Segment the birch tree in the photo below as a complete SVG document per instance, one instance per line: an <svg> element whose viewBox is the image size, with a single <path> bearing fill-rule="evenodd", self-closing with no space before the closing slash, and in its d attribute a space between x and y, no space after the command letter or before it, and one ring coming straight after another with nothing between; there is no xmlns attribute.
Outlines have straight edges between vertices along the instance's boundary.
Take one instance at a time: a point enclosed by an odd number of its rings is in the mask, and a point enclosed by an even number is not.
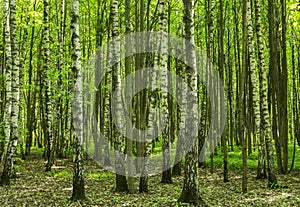
<svg viewBox="0 0 300 207"><path fill-rule="evenodd" d="M4 31L5 54L5 63L4 61L5 67L6 83L5 87L6 91L5 109L6 113L5 118L5 139L4 150L6 150L10 137L10 132L11 124L10 126L11 120L11 107L12 109L11 101L12 95L11 86L12 82L11 77L12 73L11 68L12 66L11 47L10 27L9 20L9 1L7 0L3 3L5 3L4 8L4 14L5 18Z"/></svg>
<svg viewBox="0 0 300 207"><path fill-rule="evenodd" d="M265 130L265 138L267 158L268 170L267 168L268 174L269 185L270 184L276 184L277 182L277 178L275 174L274 163L274 157L272 140L271 129L270 117L269 115L267 93L267 76L262 67L261 69L261 76L262 80L261 87L262 98L261 103L262 101L262 107L263 121L262 126ZM270 70L275 69L271 67L275 65L271 63L274 57L272 57L274 44L270 38ZM268 2L269 14L269 19L273 19L273 13L272 15L273 7L273 0L269 0ZM269 25L269 31L270 37L273 37L273 25ZM271 22L268 23L271 24Z"/></svg>
<svg viewBox="0 0 300 207"><path fill-rule="evenodd" d="M83 152L83 148L82 144L83 140L83 132L84 128L83 123L83 90L81 59L80 61L81 54L80 49L79 26L79 0L71 0L71 32L72 54L72 69L76 82L74 91L76 95L75 96L73 102L73 122L76 134L75 133L73 144L73 158L74 166L73 183L72 200L79 200L85 198L84 179L84 171Z"/></svg>
<svg viewBox="0 0 300 207"><path fill-rule="evenodd" d="M193 203L197 205L205 205L199 194L198 177L198 136L197 138L198 130L198 126L197 128L198 120L197 92L197 77L192 70L196 68L196 55L194 50L186 44L185 51L186 56L185 57L186 61L192 68L186 66L185 71L187 77L187 81L192 91L188 93L189 100L187 105L188 111L187 110L186 129L188 137L184 137L185 142L191 142L188 140L192 140L191 148L186 150L190 150L186 154L185 158L184 177L184 181L182 191L178 201L181 202ZM183 12L184 34L184 38L194 45L194 0L183 0L184 9Z"/></svg>
<svg viewBox="0 0 300 207"><path fill-rule="evenodd" d="M124 161L125 163L123 152L124 138L120 131L115 127L113 131L114 138L115 156L116 181L116 191L120 192L128 190L127 181L125 174L125 168ZM113 80L113 90L117 89L116 90L116 104L115 108L116 118L115 123L121 123L122 119L121 110L123 106L122 100L121 85L121 72L120 63L117 63L112 66ZM111 9L110 20L111 26L112 38L116 38L119 36L119 32L118 1L116 0L111 0ZM114 40L111 45L112 54L113 60L118 60L120 53L120 43L118 40Z"/></svg>
<svg viewBox="0 0 300 207"><path fill-rule="evenodd" d="M267 80L263 80L263 75L261 75L261 73L266 73L262 71L265 70L265 64L264 53L264 49L263 45L264 45L262 33L261 28L261 19L260 8L260 4L259 0L255 0L255 9L256 27L256 31L258 50L258 68L260 72L260 81L259 87L260 91L260 100L262 101L264 98L263 90L262 85L267 83L263 83L262 81L266 81ZM259 156L257 172L257 178L260 179L264 179L266 176L265 167L265 148L264 133L262 130L259 137L259 147L258 145ZM261 113L261 126L259 127L262 127L263 121L263 114ZM261 104L261 110L259 111L263 112L262 111L263 108Z"/></svg>
<svg viewBox="0 0 300 207"><path fill-rule="evenodd" d="M247 66L246 68L247 52L247 0L243 0L243 4L242 2L243 8L243 31L242 62L242 67L239 74L240 79L239 84L239 100L238 104L239 122L239 134L242 145L242 167L243 171L242 184L242 191L245 192L247 191L247 145L245 119L246 121L245 104L246 100L245 89L245 80L246 72Z"/></svg>
<svg viewBox="0 0 300 207"><path fill-rule="evenodd" d="M14 153L15 153L18 141L18 122L20 94L19 89L19 53L17 37L16 13L16 0L9 0L9 10L7 6L8 5L8 1L5 1L5 11L9 11L10 10L9 22L9 26L11 42L11 67L6 69L11 69L11 93L7 94L9 95L8 100L11 100L11 113L7 115L11 117L9 119L10 129L6 132L9 132L9 140L6 151L4 166L3 172L1 178L1 185L10 185L10 179L12 175L13 171L14 157ZM6 35L9 33L6 27ZM8 12L5 16L8 17Z"/></svg>
<svg viewBox="0 0 300 207"><path fill-rule="evenodd" d="M45 102L44 100L45 108L45 114L44 112L45 120L45 124L44 131L46 142L46 154L47 158L46 171L51 171L51 168L53 164L54 158L52 129L52 108L51 91L50 86L51 88L50 69L50 44L49 17L49 0L45 0L43 1L44 9L44 18L43 23L44 25L43 32L43 75L44 77L42 81L43 81L43 86L45 89Z"/></svg>
<svg viewBox="0 0 300 207"><path fill-rule="evenodd" d="M260 107L259 102L260 104L259 93L259 83L256 66L255 50L254 45L254 38L252 22L251 11L251 4L250 0L248 0L247 3L247 18L246 16L247 22L247 27L248 39L250 62L250 71L252 91L254 114L255 128L254 135L257 139L255 140L259 140L259 157L258 162L257 177L259 178L263 176L264 164L264 143L262 139L260 139L261 135L260 134L261 119L260 114Z"/></svg>
<svg viewBox="0 0 300 207"><path fill-rule="evenodd" d="M158 11L159 21L158 19L159 28L158 26L160 37L159 44L160 54L155 55L155 66L159 68L160 74L161 85L162 91L161 89L162 103L162 112L164 116L165 122L165 127L162 131L162 135L163 165L163 170L161 183L171 183L172 181L171 177L170 154L170 146L169 123L169 117L168 96L168 92L164 91L168 89L168 80L167 65L167 61L168 43L166 34L167 30L166 1L164 0L159 0L158 5Z"/></svg>

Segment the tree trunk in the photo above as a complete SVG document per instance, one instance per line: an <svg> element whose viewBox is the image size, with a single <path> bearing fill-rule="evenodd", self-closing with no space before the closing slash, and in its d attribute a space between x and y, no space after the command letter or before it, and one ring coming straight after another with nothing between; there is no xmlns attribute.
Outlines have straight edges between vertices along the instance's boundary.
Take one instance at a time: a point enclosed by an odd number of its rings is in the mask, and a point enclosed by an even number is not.
<svg viewBox="0 0 300 207"><path fill-rule="evenodd" d="M19 54L17 36L16 13L16 0L10 0L9 5L10 13L9 24L11 43L11 57L12 63L10 68L11 70L11 92L10 95L12 96L7 98L11 101L10 128L9 140L7 148L5 159L3 172L1 178L1 185L10 185L10 179L12 175L13 171L14 157L14 153L15 153L18 141L18 122L20 94L19 89ZM8 0L5 4L5 10L8 12ZM8 22L8 20L5 21ZM7 15L8 18L8 13Z"/></svg>
<svg viewBox="0 0 300 207"><path fill-rule="evenodd" d="M223 16L223 0L220 0L219 4L220 8L219 10L220 14L219 27L220 27L219 40L219 72L221 81L224 81L224 32L223 23L224 25ZM223 165L224 163L223 169L224 167L223 176L223 180L224 182L228 182L228 176L227 157L227 137L225 133L223 133L221 139L222 139L223 155ZM221 95L221 99L220 97L221 102L220 101L221 106L220 107L224 107L222 103L221 103L224 98L224 94L222 92ZM223 111L223 109L222 108L219 110Z"/></svg>
<svg viewBox="0 0 300 207"><path fill-rule="evenodd" d="M251 81L252 95L253 102L252 103L254 110L254 114L255 130L254 132L255 140L260 140L259 151L258 168L257 172L258 172L257 176L258 178L262 176L264 167L264 160L263 143L261 143L260 136L261 138L260 132L261 122L260 111L260 107L259 82L256 67L255 52L254 43L254 39L252 23L251 12L251 4L250 0L248 0L247 3L247 18L248 40L249 47L250 65L250 71Z"/></svg>
<svg viewBox="0 0 300 207"><path fill-rule="evenodd" d="M245 106L246 99L245 90L245 79L247 68L247 41L248 43L247 34L247 0L243 0L243 38L242 59L242 67L239 75L240 79L239 84L239 134L242 144L242 167L243 171L242 184L242 192L246 193L247 189L247 145L245 119L246 121Z"/></svg>
<svg viewBox="0 0 300 207"><path fill-rule="evenodd" d="M82 71L80 57L81 55L80 50L79 27L79 0L71 0L71 28L72 58L72 70L76 81L74 91L75 94L72 107L73 111L73 121L75 132L73 147L73 159L74 165L73 184L73 188L72 195L71 199L75 201L80 200L85 198L84 177L83 145L82 147L83 141L84 140L83 133L84 129L83 120L83 93Z"/></svg>
<svg viewBox="0 0 300 207"><path fill-rule="evenodd" d="M200 196L199 192L198 179L198 120L197 87L197 76L193 71L196 67L196 56L195 51L186 44L185 58L187 63L193 67L186 67L185 72L187 76L187 81L191 88L192 92L188 94L189 101L186 106L190 110L187 110L186 127L187 132L184 137L185 143L191 142L187 140L192 140L191 148L190 148L185 157L184 180L183 188L180 196L178 200L180 202L193 203L193 204L205 206L204 202ZM194 0L183 0L184 8L183 16L184 30L185 31L184 36L186 40L190 41L190 43L194 44Z"/></svg>
<svg viewBox="0 0 300 207"><path fill-rule="evenodd" d="M261 19L260 6L260 2L259 0L255 0L255 7L256 27L257 42L258 48L258 65L259 71L264 70L265 70L265 68L264 49L263 45L264 45L262 33L261 28ZM260 134L259 139L258 152L259 150L259 158L257 172L257 179L262 179L266 178L265 165L265 142L264 138L265 132L262 131ZM263 98L262 91L261 85L262 87L262 77L260 74L260 100L264 99ZM262 108L262 104L261 107L261 119L263 119Z"/></svg>
<svg viewBox="0 0 300 207"><path fill-rule="evenodd" d="M43 35L43 64L44 62L43 70L43 74L44 76L43 81L43 85L45 88L45 115L44 113L45 119L45 126L44 131L46 142L46 156L47 158L46 171L50 171L54 161L53 139L52 118L52 108L51 91L50 86L51 88L50 67L50 41L49 37L50 33L49 28L49 2L48 0L44 0L43 2L44 8L44 17L43 24L44 22Z"/></svg>
<svg viewBox="0 0 300 207"><path fill-rule="evenodd" d="M124 162L125 162L122 148L124 144L124 137L115 126L113 132L114 138L115 158L116 180L116 191L119 192L128 191L127 181L125 174L125 167ZM121 123L123 118L120 109L122 109L122 91L120 90L121 86L121 72L120 63L116 63L112 68L113 78L113 91L117 90L116 91L116 107L115 111L116 119L116 123ZM119 32L118 1L116 0L111 0L111 8L110 21L112 33L112 38L116 38L119 36ZM114 40L112 44L112 57L117 60L119 59L120 51L120 41Z"/></svg>
<svg viewBox="0 0 300 207"><path fill-rule="evenodd" d="M286 32L287 28L286 21L286 0L281 0L282 20L282 66L281 75L280 75L282 78L280 82L281 83L281 87L280 104L279 104L281 108L280 113L281 111L280 118L281 116L280 137L282 138L283 156L283 173L287 174L288 172L288 110L288 99L287 101L288 89L287 87L288 83L288 73L287 62L286 41Z"/></svg>
<svg viewBox="0 0 300 207"><path fill-rule="evenodd" d="M155 55L155 61L154 65L159 68L160 73L160 77L161 82L160 82L162 90L161 89L162 103L162 112L164 116L165 122L165 127L162 131L162 136L163 164L162 168L163 170L161 183L172 183L171 175L170 156L170 141L169 128L170 126L168 100L168 92L164 91L168 89L168 84L167 61L168 43L166 34L167 30L166 2L163 0L159 0L158 5L158 11L159 21L158 19L160 38L159 42L160 54Z"/></svg>

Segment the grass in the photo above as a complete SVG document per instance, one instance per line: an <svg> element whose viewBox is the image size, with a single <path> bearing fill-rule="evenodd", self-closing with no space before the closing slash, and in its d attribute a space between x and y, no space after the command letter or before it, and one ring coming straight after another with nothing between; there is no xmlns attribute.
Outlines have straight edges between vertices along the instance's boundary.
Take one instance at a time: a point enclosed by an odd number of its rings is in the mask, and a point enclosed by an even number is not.
<svg viewBox="0 0 300 207"><path fill-rule="evenodd" d="M228 167L230 168L241 169L242 167L242 150L241 146L234 146L234 150L232 151L231 152L228 146ZM258 149L255 150L257 151L253 151L250 155L249 157L247 154L247 167L250 169L256 169L258 164ZM214 155L214 164L217 166L222 166L223 164L223 158L222 147L218 147L217 149L218 151L217 155ZM294 165L293 169L296 170L300 170L300 155L298 151L297 153L297 147L299 146L296 146L296 151ZM162 151L162 142L160 141L155 143L152 154L157 155L161 153ZM289 159L288 158L289 164L289 168L290 168L292 161L294 146L291 142L289 145L288 151ZM275 168L277 168L277 160L275 148L274 146L273 153L274 151L274 156ZM209 159L205 162L210 163L210 159Z"/></svg>
<svg viewBox="0 0 300 207"><path fill-rule="evenodd" d="M183 176L173 177L173 184L160 184L161 175L159 174L149 177L149 193L137 194L115 193L115 175L103 169L90 159L85 160L85 179L86 195L87 199L79 202L71 202L70 198L72 194L72 186L73 166L71 157L64 159L57 159L51 172L44 172L45 168L45 161L41 154L33 152L25 161L16 163L17 178L12 180L11 187L7 188L0 187L0 206L70 206L105 206L114 207L125 206L143 206L147 207L158 206L191 206L189 205L176 202L182 192ZM222 179L222 168L218 165L216 165L214 174L207 173L205 169L199 169L199 189L202 199L210 206L298 206L300 205L300 190L298 172L296 171L289 175L277 175L280 182L288 185L289 189L282 189L272 190L267 187L266 180L255 180L255 170L248 169L248 193L241 193L241 169L230 169L229 174L229 178L230 182L224 183ZM232 165L237 165L234 160L238 161L240 158L238 147L234 152L229 152L228 156ZM258 155L254 153L248 159L255 161ZM135 179L135 187L138 188L139 183L138 179ZM220 155L215 157L216 162ZM223 159L219 159L221 165Z"/></svg>
<svg viewBox="0 0 300 207"><path fill-rule="evenodd" d="M243 168L242 167L242 151L241 147L237 147L235 146L233 151L228 151L228 167L239 169ZM257 167L258 154L257 150L254 152L249 156L247 154L247 167L250 169L256 169ZM214 156L214 164L217 165L223 165L223 157L222 148L218 148L218 154ZM296 170L300 170L300 157L299 152L298 154L296 150L294 165L293 169ZM293 148L293 144L289 144L289 150L288 155L289 153L289 160L288 158L289 164L289 168L292 162ZM275 168L277 168L277 159L275 151L275 147L274 150L274 156Z"/></svg>
<svg viewBox="0 0 300 207"><path fill-rule="evenodd" d="M101 179L110 178L114 178L115 176L116 175L108 171L98 171L100 172L95 172L87 173L86 172L85 177L93 179Z"/></svg>
<svg viewBox="0 0 300 207"><path fill-rule="evenodd" d="M228 167L230 168L241 169L242 167L242 151L241 146L234 146L234 151L230 151L229 146L228 149ZM249 157L247 154L247 167L250 169L257 169L258 153L257 148L255 152L254 150ZM160 155L162 151L162 141L160 141L155 143L155 147L152 150L152 155L156 157L161 161L162 157L158 155ZM218 147L218 151L217 155L214 155L214 164L217 166L222 166L223 164L223 158L222 147ZM299 146L296 146L296 151L294 165L293 169L298 170L300 170L300 155L298 151L297 153L297 147ZM289 168L290 168L292 161L293 152L294 148L293 144L289 144ZM44 153L44 149L42 148L32 148L32 153L42 156ZM274 153L274 158L275 166L277 169L277 160L275 148L273 149ZM91 142L89 150L92 150L88 153L93 153L94 148L93 147ZM18 162L24 162L21 158L16 158L17 163ZM175 154L175 149L172 149L172 156L176 155ZM99 177L99 175L95 174L97 175L89 175L92 176ZM206 163L210 163L210 159L208 159ZM175 148L176 147L174 142L173 144ZM108 175L108 177L110 176L112 175Z"/></svg>

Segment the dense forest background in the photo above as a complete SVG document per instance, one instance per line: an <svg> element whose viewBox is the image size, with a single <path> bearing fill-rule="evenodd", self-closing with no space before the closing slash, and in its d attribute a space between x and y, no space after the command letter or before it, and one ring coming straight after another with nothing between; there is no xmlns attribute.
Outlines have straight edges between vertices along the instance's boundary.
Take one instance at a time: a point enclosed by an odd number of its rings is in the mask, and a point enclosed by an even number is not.
<svg viewBox="0 0 300 207"><path fill-rule="evenodd" d="M218 0L157 0L126 0L122 1L88 0L84 1L74 0L2 0L0 8L0 67L0 156L1 170L0 206L38 206L42 205L75 206L175 206L186 203L202 206L250 206L296 206L300 205L300 158L299 154L300 132L300 2L296 0ZM189 41L174 45L168 37L168 33ZM154 40L147 36L128 38L139 32L146 34L157 32ZM145 82L148 87L130 96L131 92ZM194 70L201 63L205 71L201 76ZM122 132L119 123L126 123L126 136ZM151 165L152 159L157 159L154 172ZM100 68L102 76L98 84L96 80ZM133 73L135 78L123 81ZM129 105L125 116L122 109ZM127 35L123 42L118 40ZM150 72L143 68L153 68ZM165 124L160 123L163 116ZM89 74L95 70L96 74Z"/></svg>

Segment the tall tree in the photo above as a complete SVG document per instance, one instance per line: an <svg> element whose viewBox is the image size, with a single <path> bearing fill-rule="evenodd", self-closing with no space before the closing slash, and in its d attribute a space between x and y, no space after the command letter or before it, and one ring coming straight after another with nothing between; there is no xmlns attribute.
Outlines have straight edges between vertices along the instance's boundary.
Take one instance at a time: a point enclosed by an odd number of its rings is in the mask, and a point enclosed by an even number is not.
<svg viewBox="0 0 300 207"><path fill-rule="evenodd" d="M185 59L187 63L189 63L190 67L186 66L185 71L187 77L187 81L192 91L188 95L189 100L187 106L188 109L185 129L188 133L184 137L185 145L192 140L191 148L186 150L190 150L186 154L185 158L184 177L184 182L181 194L178 201L181 202L193 203L197 205L206 205L199 194L198 177L198 129L197 125L198 121L197 90L197 77L193 70L196 68L196 54L194 49L187 42L185 45ZM183 12L184 34L184 38L194 45L194 0L183 0L184 8Z"/></svg>
<svg viewBox="0 0 300 207"><path fill-rule="evenodd" d="M214 25L216 1L214 0L210 0L206 2L208 3L207 8L208 9L207 14L208 34L207 53L209 58L211 62L214 62L215 61L214 56L215 53L214 48L215 50L214 43L215 39L214 36L214 32L215 30ZM214 152L212 152L210 156L210 173L213 174L214 170L214 162L213 160L214 156ZM207 113L206 117L208 120L210 116L209 114L213 109L210 107L206 107L209 109L205 111ZM213 138L211 141L210 139L210 145L213 146L214 142ZM206 94L206 97L204 98L208 99ZM209 149L212 151L213 151L213 149ZM207 104L207 99L206 102ZM214 123L209 123L212 124Z"/></svg>
<svg viewBox="0 0 300 207"><path fill-rule="evenodd" d="M261 99L262 104L262 108L263 118L262 127L265 131L265 138L267 158L268 167L267 172L268 170L268 175L269 185L271 186L275 183L276 185L277 181L277 178L275 174L274 163L274 157L272 140L271 131L271 127L269 113L268 107L267 90L267 75L265 74L261 74L261 85L262 101ZM276 66L273 61L275 57L271 56L274 54L274 47L276 47L273 39L271 38L274 38L274 32L272 23L274 23L273 20L274 16L273 15L273 11L274 1L272 0L268 0L269 18L269 32L270 54L270 69L268 70L274 70Z"/></svg>
<svg viewBox="0 0 300 207"><path fill-rule="evenodd" d="M239 134L242 144L242 167L243 171L242 186L242 191L245 192L247 191L247 145L245 119L246 121L245 106L246 99L245 90L245 80L247 65L246 66L247 60L247 0L243 0L243 37L242 58L242 67L239 74L240 79L239 84L239 104L238 108L239 118Z"/></svg>
<svg viewBox="0 0 300 207"><path fill-rule="evenodd" d="M264 45L263 38L261 28L261 14L260 10L261 10L260 6L260 2L259 0L255 0L255 9L256 27L256 31L258 50L258 68L261 74L265 69L264 49ZM264 132L260 130L261 132L259 135L259 143L258 147L259 155L258 165L257 172L257 179L262 179L266 178L265 165L265 149ZM260 75L260 85L259 83L260 91L260 100L264 100L262 88L261 87L263 83L261 82L266 80L262 80L262 75ZM263 119L263 115L261 112L261 118ZM263 123L261 119L260 124ZM262 112L262 104L261 106L261 110ZM261 126L262 125L258 126L261 127Z"/></svg>
<svg viewBox="0 0 300 207"><path fill-rule="evenodd" d="M50 86L51 88L50 67L50 42L49 19L49 0L45 0L43 1L44 9L44 15L43 26L44 24L43 33L43 77L43 86L45 89L45 102L44 100L45 108L45 114L44 112L45 120L45 124L44 131L46 142L46 154L47 158L46 171L50 171L54 161L53 139L52 118L52 104L51 91Z"/></svg>
<svg viewBox="0 0 300 207"><path fill-rule="evenodd" d="M71 0L71 27L72 59L72 72L73 70L75 80L76 80L74 92L76 94L73 101L73 122L76 134L75 134L73 142L73 160L74 164L73 185L72 200L79 200L85 198L84 177L83 145L82 145L84 137L83 136L84 127L83 122L83 90L82 74L80 45L79 30L79 0Z"/></svg>
<svg viewBox="0 0 300 207"><path fill-rule="evenodd" d="M279 172L282 172L283 168L282 163L282 143L280 140L279 133L280 127L278 126L281 118L279 114L280 113L279 98L280 94L279 93L279 85L280 81L279 77L280 59L278 45L279 39L278 35L281 33L278 33L277 13L277 9L276 2L278 1L272 0L268 0L268 11L269 33L269 49L270 47L269 53L270 57L269 61L269 71L270 81L269 88L271 97L270 100L270 104L272 107L272 126L273 138L275 141L275 145L277 161L277 167Z"/></svg>
<svg viewBox="0 0 300 207"><path fill-rule="evenodd" d="M164 114L165 122L165 127L162 133L163 144L162 148L163 152L163 170L161 183L171 183L172 181L171 177L170 154L170 145L169 124L169 119L170 113L169 115L168 96L168 91L164 91L168 89L168 80L167 65L168 39L166 35L167 30L166 1L164 0L159 0L158 5L158 11L159 21L158 19L159 27L160 39L159 44L160 54L156 55L154 64L160 69L161 88L162 88L161 94L162 98L162 113Z"/></svg>
<svg viewBox="0 0 300 207"><path fill-rule="evenodd" d="M116 181L116 191L120 192L124 191L128 191L127 180L125 174L125 168L124 161L125 163L123 152L124 138L120 131L115 127L113 131L114 138L115 156ZM116 96L116 112L115 110L116 118L116 123L121 123L123 118L120 109L122 109L122 100L121 81L121 77L122 73L121 72L120 63L115 63L112 68L113 78L113 87L112 89L117 91ZM117 38L119 35L119 31L118 0L111 0L111 7L110 20L111 26L112 38ZM118 60L120 55L120 42L116 39L112 44L112 54L113 60Z"/></svg>
<svg viewBox="0 0 300 207"><path fill-rule="evenodd" d="M264 167L264 159L263 144L264 144L260 138L260 129L261 125L260 108L259 99L260 101L259 88L259 83L256 66L255 50L254 43L254 37L252 19L252 15L251 2L248 0L247 3L247 26L249 51L250 65L250 74L252 97L252 102L254 113L255 130L254 132L255 140L260 140L259 149L258 147L259 151L258 168L257 175L258 178L262 176Z"/></svg>
<svg viewBox="0 0 300 207"><path fill-rule="evenodd" d="M157 101L157 92L154 90L150 90L147 95L150 100L146 102L146 94L143 92L137 95L136 105L136 125L140 128L147 126L148 130L145 137L139 136L142 143L137 142L137 157L143 157L141 163L137 163L137 167L141 166L141 174L139 186L139 192L148 192L149 165L149 161L152 147L152 141L151 139L157 136L154 131L158 129L157 122L157 115L155 112ZM143 32L144 28L143 24L144 20L144 5L143 7L144 1L142 0L140 1L141 7L140 11L141 15L139 17L139 11L138 0L136 0L136 6L135 10L136 16L136 25L140 25L140 28L136 27L136 32ZM144 54L137 54L135 57L135 64L136 70L141 69L144 65ZM154 71L150 74L148 74L149 78L149 88L154 87L157 82L158 77L159 77L156 71ZM136 38L136 45L138 46L137 50L140 51L146 41L141 40L140 38ZM147 16L147 30L150 30L149 19L149 12L150 1L148 1ZM148 122L145 121L145 113L142 113L142 110L149 110L148 118ZM151 64L148 59L147 64ZM143 77L138 77L139 81ZM140 84L137 80L136 85ZM149 60L151 56L148 56ZM136 170L139 172L139 169Z"/></svg>
<svg viewBox="0 0 300 207"><path fill-rule="evenodd" d="M36 89L33 90L28 90L27 99L27 116L26 125L28 132L27 130L26 142L26 146L25 155L29 155L32 144L33 135L35 119L35 101ZM28 85L31 86L33 82L32 78L33 76L33 59L34 53L33 55L34 50L35 32L35 21L33 21L33 25L31 29L30 49L29 50L29 60L28 79ZM33 7L33 11L36 11L36 2L35 0Z"/></svg>
<svg viewBox="0 0 300 207"><path fill-rule="evenodd" d="M127 37L126 40L126 50L125 67L125 71L126 75L130 74L132 70L132 57L130 57L131 49L131 38ZM131 194L135 191L134 182L134 177L132 177L133 171L133 166L134 166L131 159L127 159L128 179L128 190ZM125 3L125 21L126 33L128 36L131 32L130 16L130 12L131 0L126 0ZM127 156L132 157L133 151L133 141L129 138L127 138L126 143L126 152ZM128 86L132 80L128 80L128 81L126 89L126 95L130 96L130 91L133 89L129 87ZM129 127L125 130L129 133L132 137L132 134L130 130L129 125L126 126ZM130 121L132 120L127 120Z"/></svg>
<svg viewBox="0 0 300 207"><path fill-rule="evenodd" d="M15 153L18 141L18 123L20 94L19 89L19 50L17 38L16 10L16 0L9 0L9 10L7 6L8 5L8 1L5 1L5 11L9 11L10 10L9 24L11 43L11 67L6 69L11 69L11 93L8 94L12 96L7 98L11 101L11 110L10 119L9 140L6 152L3 172L1 178L1 184L5 185L9 185L13 170L14 158L14 153ZM8 12L6 16L8 18Z"/></svg>
<svg viewBox="0 0 300 207"><path fill-rule="evenodd" d="M11 103L12 93L11 89L12 79L11 80L12 76L11 66L12 68L11 45L10 27L9 20L9 1L5 1L4 10L5 21L4 26L4 42L5 46L4 51L4 56L5 62L4 60L6 81L5 89L6 93L5 102L5 133L4 150L6 150L10 139L11 121L11 110L12 106Z"/></svg>
<svg viewBox="0 0 300 207"><path fill-rule="evenodd" d="M279 105L281 109L280 110L281 123L280 124L280 137L282 138L283 156L283 173L288 173L288 120L288 97L287 99L288 93L288 77L287 56L286 35L287 26L286 19L286 0L281 0L281 5L282 17L281 15L282 23L282 66L281 73L282 81L280 81L281 85L280 89L281 87L280 103Z"/></svg>
<svg viewBox="0 0 300 207"><path fill-rule="evenodd" d="M220 0L219 5L219 12L220 17L219 22L220 31L219 34L219 70L220 78L223 82L224 80L224 29L223 24L224 26L223 13L223 0ZM227 142L226 137L223 132L222 138L221 136L222 141L223 153L223 159L224 167L223 176L223 180L224 182L228 182L228 176L227 157ZM224 95L225 94L221 93L221 101L224 100ZM221 106L219 107L224 107L223 104L222 105L220 101ZM222 108L221 111L223 111Z"/></svg>

